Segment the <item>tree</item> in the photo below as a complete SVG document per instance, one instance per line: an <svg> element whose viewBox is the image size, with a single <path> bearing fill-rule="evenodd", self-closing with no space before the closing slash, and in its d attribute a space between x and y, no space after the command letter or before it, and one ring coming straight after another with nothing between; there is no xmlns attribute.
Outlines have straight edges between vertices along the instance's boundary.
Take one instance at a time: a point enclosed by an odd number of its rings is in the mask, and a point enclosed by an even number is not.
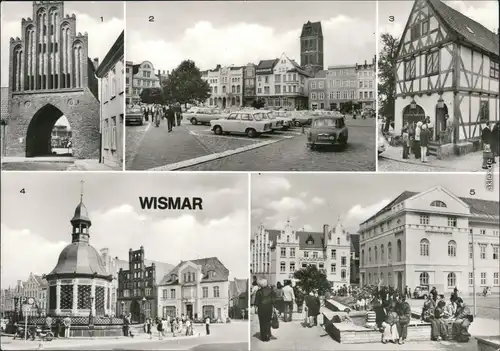
<svg viewBox="0 0 500 351"><path fill-rule="evenodd" d="M163 97L166 102L171 103L179 103L183 104L194 103L203 103L211 96L211 90L208 82L202 79L200 70L196 66L194 62L190 60L185 60L175 69L170 73L164 82L163 91Z"/></svg>
<svg viewBox="0 0 500 351"><path fill-rule="evenodd" d="M341 111L341 113L346 114L351 113L351 112L353 109L353 101L351 100L352 101L348 101L342 104Z"/></svg>
<svg viewBox="0 0 500 351"><path fill-rule="evenodd" d="M155 87L153 88L143 88L140 94L141 102L148 104L162 104L163 102L162 96L162 92L160 88Z"/></svg>
<svg viewBox="0 0 500 351"><path fill-rule="evenodd" d="M294 278L299 280L297 284L307 295L312 291L316 290L322 295L331 289L331 283L327 279L326 273L320 270L314 265L309 265L308 267L302 268L294 273Z"/></svg>
<svg viewBox="0 0 500 351"><path fill-rule="evenodd" d="M259 109L264 107L265 105L264 101L261 99L257 99L259 100L253 100L252 104L250 105L254 108Z"/></svg>
<svg viewBox="0 0 500 351"><path fill-rule="evenodd" d="M399 40L388 33L384 33L381 35L382 47L378 59L378 68L379 72L378 77L379 82L378 85L379 114L386 117L390 123L386 123L387 128L394 121L395 107L396 81L395 73L396 61L396 57L399 44Z"/></svg>

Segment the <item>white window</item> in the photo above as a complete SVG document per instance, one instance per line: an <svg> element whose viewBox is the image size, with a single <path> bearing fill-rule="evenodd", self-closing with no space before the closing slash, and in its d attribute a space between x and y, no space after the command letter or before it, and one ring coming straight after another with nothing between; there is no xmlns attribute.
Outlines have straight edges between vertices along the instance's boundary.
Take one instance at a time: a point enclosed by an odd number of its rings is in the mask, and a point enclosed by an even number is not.
<svg viewBox="0 0 500 351"><path fill-rule="evenodd" d="M290 272L294 272L295 270L295 262L290 262Z"/></svg>
<svg viewBox="0 0 500 351"><path fill-rule="evenodd" d="M162 292L163 299L168 299L168 289L163 289Z"/></svg>
<svg viewBox="0 0 500 351"><path fill-rule="evenodd" d="M480 232L481 235L486 235L486 229L481 229Z"/></svg>
<svg viewBox="0 0 500 351"><path fill-rule="evenodd" d="M341 271L341 278L342 280L346 280L346 271L347 270L343 269Z"/></svg>
<svg viewBox="0 0 500 351"><path fill-rule="evenodd" d="M469 245L469 258L471 258L472 260L473 256L473 246L470 242Z"/></svg>
<svg viewBox="0 0 500 351"><path fill-rule="evenodd" d="M457 227L457 218L455 217L448 217L448 226L451 227Z"/></svg>
<svg viewBox="0 0 500 351"><path fill-rule="evenodd" d="M343 267L347 266L347 260L346 256L342 256L341 259L341 266Z"/></svg>
<svg viewBox="0 0 500 351"><path fill-rule="evenodd" d="M314 81L311 81L311 89L316 89L317 83L316 85L316 81L312 80Z"/></svg>
<svg viewBox="0 0 500 351"><path fill-rule="evenodd" d="M455 287L456 285L456 276L454 272L450 272L447 277L447 283L448 287Z"/></svg>
<svg viewBox="0 0 500 351"><path fill-rule="evenodd" d="M499 284L499 274L498 272L494 272L493 275L493 285L494 285L498 286Z"/></svg>
<svg viewBox="0 0 500 351"><path fill-rule="evenodd" d="M282 248L280 249L281 255L281 257L286 257L286 248Z"/></svg>
<svg viewBox="0 0 500 351"><path fill-rule="evenodd" d="M428 239L425 238L420 241L420 256L429 256L429 243Z"/></svg>
<svg viewBox="0 0 500 351"><path fill-rule="evenodd" d="M334 260L336 260L336 249L332 249L331 252L331 258Z"/></svg>
<svg viewBox="0 0 500 351"><path fill-rule="evenodd" d="M473 274L474 273L470 272L468 274L468 282L469 286L473 286Z"/></svg>
<svg viewBox="0 0 500 351"><path fill-rule="evenodd" d="M295 248L290 248L290 257L295 257Z"/></svg>
<svg viewBox="0 0 500 351"><path fill-rule="evenodd" d="M429 215L423 214L421 215L420 216L420 224L424 225L428 225L429 223Z"/></svg>
<svg viewBox="0 0 500 351"><path fill-rule="evenodd" d="M110 147L112 150L116 150L117 148L117 141L118 137L117 132L116 117L114 116L112 117L111 118L111 143Z"/></svg>
<svg viewBox="0 0 500 351"><path fill-rule="evenodd" d="M429 276L428 272L421 272L419 278L420 285L429 285Z"/></svg>
<svg viewBox="0 0 500 351"><path fill-rule="evenodd" d="M456 257L456 254L457 246L455 241L452 240L448 242L448 256L451 257Z"/></svg>
<svg viewBox="0 0 500 351"><path fill-rule="evenodd" d="M214 298L216 298L220 297L219 294L219 288L218 286L214 286L213 289L214 294Z"/></svg>
<svg viewBox="0 0 500 351"><path fill-rule="evenodd" d="M318 83L318 87L319 89L323 89L324 87L324 82L323 81L319 81Z"/></svg>
<svg viewBox="0 0 500 351"><path fill-rule="evenodd" d="M487 281L486 272L481 272L480 278L480 282L481 286L483 286L487 284Z"/></svg>
<svg viewBox="0 0 500 351"><path fill-rule="evenodd" d="M176 290L175 289L171 289L171 299L175 299L176 297Z"/></svg>
<svg viewBox="0 0 500 351"><path fill-rule="evenodd" d="M203 287L202 290L202 297L204 298L208 298L208 287Z"/></svg>
<svg viewBox="0 0 500 351"><path fill-rule="evenodd" d="M321 92L320 94L319 92L319 100L324 100L325 98L325 94Z"/></svg>
<svg viewBox="0 0 500 351"><path fill-rule="evenodd" d="M313 258L316 259L318 258L318 252L313 252Z"/></svg>
<svg viewBox="0 0 500 351"><path fill-rule="evenodd" d="M486 245L480 245L480 258L482 259L486 259L486 249L487 249Z"/></svg>
<svg viewBox="0 0 500 351"><path fill-rule="evenodd" d="M281 262L280 265L280 272L282 272L282 273L286 271L286 264L285 262Z"/></svg>
<svg viewBox="0 0 500 351"><path fill-rule="evenodd" d="M312 92L311 95L311 100L317 100L317 93L316 92Z"/></svg>
<svg viewBox="0 0 500 351"><path fill-rule="evenodd" d="M493 258L494 260L498 260L499 258L499 246L493 246Z"/></svg>

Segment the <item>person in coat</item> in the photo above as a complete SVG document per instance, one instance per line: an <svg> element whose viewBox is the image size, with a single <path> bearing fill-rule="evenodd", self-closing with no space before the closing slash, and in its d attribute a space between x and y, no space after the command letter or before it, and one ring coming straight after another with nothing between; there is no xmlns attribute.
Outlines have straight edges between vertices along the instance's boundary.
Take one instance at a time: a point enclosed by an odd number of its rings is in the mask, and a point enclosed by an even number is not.
<svg viewBox="0 0 500 351"><path fill-rule="evenodd" d="M425 163L429 162L427 160L427 151L429 140L429 138L430 134L426 124L421 125L420 140L420 150L421 162Z"/></svg>
<svg viewBox="0 0 500 351"><path fill-rule="evenodd" d="M260 289L256 293L255 300L255 304L257 309L257 313L259 320L260 333L260 337L262 341L266 342L270 341L271 335L271 321L275 307L276 296L274 290L268 286L268 283L266 279L262 279L259 283Z"/></svg>
<svg viewBox="0 0 500 351"><path fill-rule="evenodd" d="M407 294L406 294L401 297L397 299L396 306L396 311L398 315L398 325L397 325L399 337L398 344L404 344L406 339L407 339L408 327L411 317L411 308L409 304L406 300Z"/></svg>
<svg viewBox="0 0 500 351"><path fill-rule="evenodd" d="M447 340L448 338L447 326L445 322L444 322L446 302L444 300L440 300L437 304L434 313L434 317L431 321L431 341L437 341L440 336L442 340Z"/></svg>
<svg viewBox="0 0 500 351"><path fill-rule="evenodd" d="M172 129L175 122L175 110L173 106L169 106L168 110L167 111L167 116L168 132L172 132Z"/></svg>
<svg viewBox="0 0 500 351"><path fill-rule="evenodd" d="M460 341L462 336L468 334L468 329L471 323L472 318L472 314L469 308L462 299L462 298L458 297L456 301L457 305L457 310L455 316L455 320L453 323L452 328L453 332L452 333L457 340Z"/></svg>
<svg viewBox="0 0 500 351"><path fill-rule="evenodd" d="M409 159L409 151L410 143L408 129L406 126L402 131L402 137L403 149L403 153L402 158L405 159Z"/></svg>
<svg viewBox="0 0 500 351"><path fill-rule="evenodd" d="M495 158L499 156L500 155L500 151L499 138L500 137L499 132L500 134L499 128L500 122L496 122L493 127L492 129L491 138L490 136L492 146L491 146L493 154L493 163L497 163L496 162Z"/></svg>
<svg viewBox="0 0 500 351"><path fill-rule="evenodd" d="M385 312L386 317L382 325L383 329L382 342L384 344L388 342L397 343L399 339L398 327L399 325L399 317L395 309L396 305L396 301L393 299L391 303L387 302L383 305Z"/></svg>

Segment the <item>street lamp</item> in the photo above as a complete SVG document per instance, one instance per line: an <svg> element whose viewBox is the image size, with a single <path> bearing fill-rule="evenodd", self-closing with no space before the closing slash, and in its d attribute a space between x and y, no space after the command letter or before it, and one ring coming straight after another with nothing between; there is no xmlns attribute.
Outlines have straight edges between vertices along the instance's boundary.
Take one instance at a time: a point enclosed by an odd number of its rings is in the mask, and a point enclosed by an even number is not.
<svg viewBox="0 0 500 351"><path fill-rule="evenodd" d="M143 297L141 301L142 301L143 317L143 322L145 322L146 315L145 306L146 301L147 301L145 297Z"/></svg>
<svg viewBox="0 0 500 351"><path fill-rule="evenodd" d="M417 107L417 105L413 97L412 100L410 104L410 109L415 110Z"/></svg>
<svg viewBox="0 0 500 351"><path fill-rule="evenodd" d="M444 99L443 101L442 96L440 96L437 102L437 108L442 109L444 108Z"/></svg>

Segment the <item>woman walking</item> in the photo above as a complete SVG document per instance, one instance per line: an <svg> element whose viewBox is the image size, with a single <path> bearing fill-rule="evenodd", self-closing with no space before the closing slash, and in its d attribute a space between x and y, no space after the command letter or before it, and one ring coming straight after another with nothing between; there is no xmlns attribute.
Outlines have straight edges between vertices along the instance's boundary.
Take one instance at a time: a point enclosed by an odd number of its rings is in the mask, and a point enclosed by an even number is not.
<svg viewBox="0 0 500 351"><path fill-rule="evenodd" d="M282 289L283 287L281 283L282 282L277 282L276 290L275 291L276 297L275 306L278 311L278 317L280 318L284 311L284 298Z"/></svg>
<svg viewBox="0 0 500 351"><path fill-rule="evenodd" d="M275 303L276 297L275 293L272 288L269 287L267 280L263 279L259 281L260 289L256 292L255 303L259 320L260 333L260 337L262 341L266 342L270 341L271 335L271 321L273 313L275 309Z"/></svg>

